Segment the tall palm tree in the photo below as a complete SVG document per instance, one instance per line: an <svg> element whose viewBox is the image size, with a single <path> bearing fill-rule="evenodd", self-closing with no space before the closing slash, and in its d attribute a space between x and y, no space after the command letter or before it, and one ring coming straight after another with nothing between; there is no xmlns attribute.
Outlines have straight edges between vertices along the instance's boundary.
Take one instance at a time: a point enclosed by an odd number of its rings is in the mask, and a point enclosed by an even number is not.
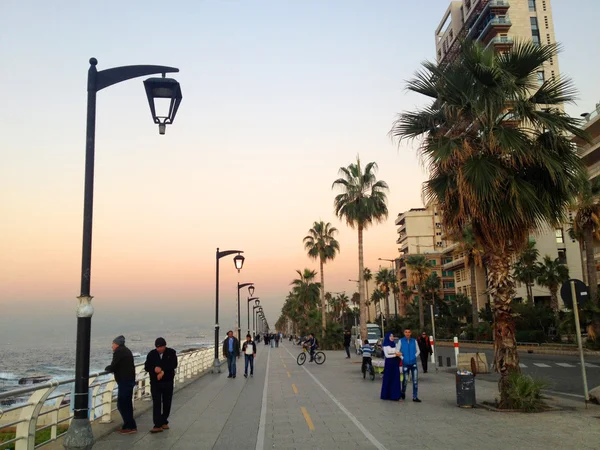
<svg viewBox="0 0 600 450"><path fill-rule="evenodd" d="M428 96L432 101L423 109L399 115L390 133L395 139L420 139L420 155L428 167L430 176L424 187L426 199L437 203L442 213L443 224L448 231L461 229L470 223L477 241L484 248L488 273L488 289L493 299L495 322L495 365L501 375L499 385L501 405L507 404L509 373L520 371L511 303L515 288L509 264L526 244L529 236L543 225L559 226L565 219L565 210L577 190L577 179L584 170L568 135L589 140L579 126L580 121L565 114L561 106L574 100L575 89L567 77L551 77L539 86L536 73L557 55L557 45L537 45L531 42L516 42L509 53L497 54L477 43L465 41L456 60L443 67L429 61L423 64L424 69L408 82L408 90Z"/></svg>
<svg viewBox="0 0 600 450"><path fill-rule="evenodd" d="M393 271L387 268L380 268L375 277L379 289L383 294L385 298L385 314L388 319L390 315L389 298L390 291L392 293L393 287L396 283L396 277Z"/></svg>
<svg viewBox="0 0 600 450"><path fill-rule="evenodd" d="M535 246L536 242L530 239L523 250L522 250L513 266L513 273L516 280L526 285L527 295L527 301L530 306L534 307L533 290L533 286L538 276L538 266L537 261L539 256L539 252Z"/></svg>
<svg viewBox="0 0 600 450"><path fill-rule="evenodd" d="M371 320L370 313L370 309L371 301L368 290L368 283L372 280L373 276L371 270L368 268L364 268L363 272L363 276L366 290L365 305L367 309L367 321L370 322ZM359 297L360 299L360 295L359 293ZM360 312L360 307L359 310Z"/></svg>
<svg viewBox="0 0 600 450"><path fill-rule="evenodd" d="M359 285L360 303L360 321L361 339L367 339L367 332L366 301L364 283L363 231L374 223L382 222L388 217L387 198L386 193L389 189L385 182L376 178L377 163L373 162L368 163L363 169L358 155L355 162L346 167L341 167L339 172L341 177L333 182L332 188L338 187L343 191L334 198L334 210L337 217L344 220L347 225L358 230Z"/></svg>
<svg viewBox="0 0 600 450"><path fill-rule="evenodd" d="M472 318L473 326L475 333L479 322L478 318L479 314L477 288L476 267L481 267L483 264L483 250L476 240L471 225L469 224L462 229L453 239L457 241L458 245L458 252L464 253L464 261L466 268L470 268L470 293L473 310Z"/></svg>
<svg viewBox="0 0 600 450"><path fill-rule="evenodd" d="M315 221L307 236L303 240L305 249L308 253L308 256L314 259L319 259L320 268L321 288L320 296L321 298L322 320L322 333L321 338L324 339L326 328L326 304L324 294L325 289L324 278L324 271L323 266L329 260L333 260L339 251L339 243L333 236L339 231L328 222L326 223L322 221L317 222Z"/></svg>
<svg viewBox="0 0 600 450"><path fill-rule="evenodd" d="M292 281L292 293L296 299L296 304L303 322L303 326L305 333L308 325L309 312L317 307L321 288L319 283L314 281L316 277L316 271L305 268L303 271L297 270L296 271L299 277Z"/></svg>
<svg viewBox="0 0 600 450"><path fill-rule="evenodd" d="M554 259L547 255L543 258L543 262L538 263L538 274L537 281L539 285L547 287L550 291L551 297L551 306L557 319L559 314L558 293L558 289L563 283L569 279L569 271L567 267L560 262L558 258Z"/></svg>
<svg viewBox="0 0 600 450"><path fill-rule="evenodd" d="M586 259L587 278L592 301L596 301L598 293L597 285L598 283L594 253L594 240L600 239L600 179L596 178L592 180L588 180L586 175L580 181L580 188L575 198L573 207L576 213L573 222L573 229L575 234L581 234L583 237Z"/></svg>
<svg viewBox="0 0 600 450"><path fill-rule="evenodd" d="M419 320L421 329L423 329L425 324L424 321L424 284L431 270L431 264L425 256L418 254L410 255L406 258L406 265L411 269L411 280L413 284L417 286L418 292Z"/></svg>

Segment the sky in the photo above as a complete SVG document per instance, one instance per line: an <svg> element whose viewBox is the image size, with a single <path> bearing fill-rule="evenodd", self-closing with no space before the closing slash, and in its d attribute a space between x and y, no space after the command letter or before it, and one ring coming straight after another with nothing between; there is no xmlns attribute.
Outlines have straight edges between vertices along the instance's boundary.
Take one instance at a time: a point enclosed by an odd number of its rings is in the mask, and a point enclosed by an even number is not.
<svg viewBox="0 0 600 450"><path fill-rule="evenodd" d="M360 158L364 162L377 161L379 178L389 183L389 219L365 232L365 265L376 271L382 259L397 257L395 217L404 210L421 206L421 184L427 176L411 143L399 147L387 136L396 114L422 106L425 101L404 88L422 61L435 58L434 32L449 2L445 0L409 1L305 0L189 1L168 4L156 1L42 2L4 0L0 1L0 82L3 86L0 124L0 324L26 316L29 322L49 317L74 315L80 282L87 72L89 57L98 58L98 70L135 63L176 66L184 97L174 124L161 137L152 121L140 77L98 92L97 114L92 272L91 291L99 318L171 315L209 330L214 324L215 248L243 250L247 261L238 275L231 256L220 260L221 327L233 327L238 282L253 282L270 323L274 325L297 269L318 269L318 264L307 257L301 241L315 220L330 222L339 230L340 254L324 267L326 291L354 293L358 274L357 233L334 216L332 184L341 168ZM561 73L572 78L579 92L579 103L566 109L572 116L593 109L600 100L598 38L594 38L600 7L598 0L553 0L556 36L564 47L559 59ZM241 290L243 312L247 290Z"/></svg>

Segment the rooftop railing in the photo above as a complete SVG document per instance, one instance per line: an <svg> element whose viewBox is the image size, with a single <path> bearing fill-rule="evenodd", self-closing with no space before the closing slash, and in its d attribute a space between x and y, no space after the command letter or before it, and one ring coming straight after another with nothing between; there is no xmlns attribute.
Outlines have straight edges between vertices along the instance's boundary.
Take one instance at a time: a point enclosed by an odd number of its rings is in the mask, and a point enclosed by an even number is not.
<svg viewBox="0 0 600 450"><path fill-rule="evenodd" d="M63 437L73 416L71 408L71 392L75 379L71 378L63 381L54 380L0 393L0 405L5 404L9 406L0 410L0 436L10 436L4 440L0 439L0 448L13 448L17 450L29 450L41 447ZM113 375L106 372L90 373L89 383L90 395L89 418L91 422L112 423L112 414L116 409L116 396L118 389ZM213 367L214 357L214 346L178 354L178 363L174 383L176 387L188 380L199 375ZM134 407L138 401L151 399L149 374L144 370L144 362L135 366L136 378L136 386L133 397ZM49 438L41 438L38 433L50 429ZM219 355L222 359L222 351L220 347Z"/></svg>

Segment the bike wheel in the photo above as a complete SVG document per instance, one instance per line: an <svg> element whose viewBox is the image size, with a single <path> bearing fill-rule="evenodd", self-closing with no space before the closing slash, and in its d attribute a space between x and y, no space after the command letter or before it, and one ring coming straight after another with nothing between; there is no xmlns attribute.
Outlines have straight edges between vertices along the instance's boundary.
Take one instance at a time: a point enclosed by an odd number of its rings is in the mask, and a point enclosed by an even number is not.
<svg viewBox="0 0 600 450"><path fill-rule="evenodd" d="M324 353L322 352L318 352L316 353L315 354L314 359L316 363L316 364L320 365L324 363L326 359L326 357Z"/></svg>
<svg viewBox="0 0 600 450"><path fill-rule="evenodd" d="M299 365L303 365L305 363L306 359L306 355L303 351L303 353L299 354L297 358L297 364Z"/></svg>

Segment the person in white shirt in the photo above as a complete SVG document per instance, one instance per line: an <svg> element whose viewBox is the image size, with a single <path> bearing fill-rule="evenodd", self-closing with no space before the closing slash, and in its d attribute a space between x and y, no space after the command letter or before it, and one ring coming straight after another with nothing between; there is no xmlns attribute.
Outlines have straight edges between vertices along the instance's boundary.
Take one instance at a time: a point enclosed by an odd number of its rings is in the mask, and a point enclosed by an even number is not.
<svg viewBox="0 0 600 450"><path fill-rule="evenodd" d="M254 358L256 354L256 345L254 341L252 341L251 335L247 333L246 340L243 344L242 348L242 352L245 357L245 370L244 377L247 378L248 376L248 365L250 365L250 377L253 377L254 363Z"/></svg>
<svg viewBox="0 0 600 450"><path fill-rule="evenodd" d="M388 333L385 338L382 347L385 359L383 378L380 399L389 400L397 401L401 399L400 369L399 368L401 354L397 349L393 333Z"/></svg>

